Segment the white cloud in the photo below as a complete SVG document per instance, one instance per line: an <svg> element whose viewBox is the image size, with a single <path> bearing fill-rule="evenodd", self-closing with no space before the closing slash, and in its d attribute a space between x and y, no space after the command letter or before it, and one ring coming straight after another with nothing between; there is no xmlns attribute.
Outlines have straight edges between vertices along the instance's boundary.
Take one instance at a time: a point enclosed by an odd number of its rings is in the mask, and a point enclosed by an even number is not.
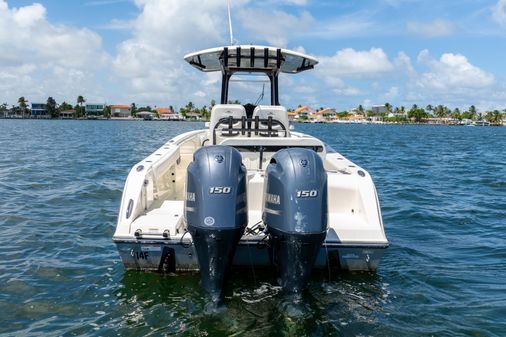
<svg viewBox="0 0 506 337"><path fill-rule="evenodd" d="M255 40L266 41L271 44L279 46L286 46L290 38L301 34L307 31L314 23L314 19L309 12L304 11L298 15L294 15L280 10L268 10L249 8L240 9L238 16L242 25L251 35L255 37Z"/></svg>
<svg viewBox="0 0 506 337"><path fill-rule="evenodd" d="M494 75L487 72L471 64L466 57L460 54L446 53L442 54L439 60L432 58L427 50L422 50L418 56L418 62L426 67L430 70L421 74L417 81L418 87L425 89L446 92L462 92L463 89L480 89L490 87L495 81Z"/></svg>
<svg viewBox="0 0 506 337"><path fill-rule="evenodd" d="M409 58L405 53L400 52L392 63L382 48L372 48L368 50L357 50L350 48L338 50L335 55L319 57L320 63L316 68L315 75L323 80L325 91L329 90L338 96L345 97L362 96L368 94L371 90L364 89L364 82L380 78L383 84L374 86L376 82L372 82L372 92L377 92L379 97L384 86L383 81L394 77L398 74L404 76L414 71ZM390 96L394 96L394 91L399 89L393 88L390 92ZM348 81L352 81L354 85L349 85Z"/></svg>
<svg viewBox="0 0 506 337"><path fill-rule="evenodd" d="M397 98L399 94L399 88L395 86L394 86L390 88L384 95L385 98L391 100Z"/></svg>
<svg viewBox="0 0 506 337"><path fill-rule="evenodd" d="M226 0L133 0L139 11L137 17L131 20L113 20L105 28L126 31L130 37L118 44L113 58L103 51L101 36L88 29L49 22L45 6L38 4L10 9L5 0L0 0L0 50L9 52L0 52L0 103L5 100L15 104L19 96L24 95L31 101L46 99L50 94L59 101L73 99L81 93L90 101L101 101L107 99L109 103L130 103L180 106L190 100L199 105L220 97L220 73L202 73L187 65L182 58L184 54L200 49L228 44L228 28ZM319 57L320 63L314 71L295 76L283 75L281 79L281 94L286 104L306 103L324 105L357 103L366 97L373 101L401 101L415 98L420 105L435 100L472 103L489 99L497 101L504 100L506 89L497 84L494 75L474 65L463 54L447 53L433 57L426 51L422 51L414 61L403 51L388 55L381 47L362 49L349 48L338 50L334 55ZM293 44L295 50L305 53L302 43L309 38L312 45L335 43L336 38L390 34L399 23L387 20L377 27L379 19L368 11L361 11L336 17L331 12L323 18L295 6L306 6L309 0L262 0L256 3L249 0L233 0L232 16L236 37L243 43L266 43L284 46ZM428 37L445 36L455 33L456 28L450 21L436 20L431 22L408 22L405 27L410 33ZM262 86L234 82L235 91L248 99L261 92ZM498 0L492 11L493 20L506 26L506 0ZM108 5L124 0L89 0L85 5ZM396 3L412 0L384 0ZM251 89L248 96L241 94ZM360 44L368 43L364 38Z"/></svg>
<svg viewBox="0 0 506 337"><path fill-rule="evenodd" d="M87 6L103 6L112 5L116 4L131 1L129 0L95 0L93 1L89 1L84 4Z"/></svg>
<svg viewBox="0 0 506 337"><path fill-rule="evenodd" d="M406 52L400 51L394 61L395 66L397 69L406 73L411 77L415 76L416 72L411 62L411 61L410 57L405 53Z"/></svg>
<svg viewBox="0 0 506 337"><path fill-rule="evenodd" d="M63 25L54 25L47 21L45 7L39 4L35 4L18 8L10 8L4 0L0 0L0 48L4 55L0 57L0 77L2 84L2 99L12 102L16 102L18 96L25 95L30 100L44 100L50 95L56 98L71 97L86 93L90 95L98 94L94 72L107 62L108 56L102 50L100 36L87 29L79 29Z"/></svg>
<svg viewBox="0 0 506 337"><path fill-rule="evenodd" d="M133 27L133 22L129 20L125 20L113 19L108 23L104 25L99 26L100 29L121 30L131 30Z"/></svg>
<svg viewBox="0 0 506 337"><path fill-rule="evenodd" d="M317 19L308 11L302 11L296 14L287 12L276 7L284 3L279 1L272 1L272 4L267 4L263 7L270 9L261 9L258 7L240 7L238 13L239 22L248 34L245 38L249 37L257 41L266 41L272 44L286 46L292 38L319 39L326 39L347 38L376 33L374 20L363 13L355 13L346 15L336 16L325 19ZM381 29L385 29L386 24L383 24ZM259 24L259 22L266 22L269 24Z"/></svg>
<svg viewBox="0 0 506 337"><path fill-rule="evenodd" d="M442 19L438 19L433 21L427 22L415 22L411 21L406 24L406 28L409 33L426 37L438 37L449 36L455 33L456 29L453 23Z"/></svg>
<svg viewBox="0 0 506 337"><path fill-rule="evenodd" d="M330 76L364 78L370 78L385 73L390 72L394 70L394 66L389 60L385 52L380 48L371 48L370 50L358 51L351 48L346 48L339 51L334 55L329 57L320 57L321 66L319 67L326 77Z"/></svg>
<svg viewBox="0 0 506 337"><path fill-rule="evenodd" d="M498 1L495 6L491 9L492 13L492 17L494 21L503 26L506 27L506 14L505 10L506 6L506 0L498 0Z"/></svg>
<svg viewBox="0 0 506 337"><path fill-rule="evenodd" d="M345 96L349 96L347 97L354 96L358 96L363 94L363 91L360 89L355 87L347 86L346 87L333 89L332 91L338 95Z"/></svg>
<svg viewBox="0 0 506 337"><path fill-rule="evenodd" d="M309 0L286 0L282 1L288 4L291 4L301 6L307 5L308 1Z"/></svg>
<svg viewBox="0 0 506 337"><path fill-rule="evenodd" d="M310 37L327 39L346 38L357 36L361 36L378 32L373 29L374 23L370 19L362 17L358 15L348 15L350 16L335 17L329 20L318 21L310 27L310 29L304 33Z"/></svg>
<svg viewBox="0 0 506 337"><path fill-rule="evenodd" d="M123 86L126 82L126 91L123 100L142 102L182 102L191 96L195 96L195 89L201 90L196 96L196 100L201 99L202 103L207 96L202 94L210 91L215 92L218 85L216 80L200 83L206 76L187 65L183 60L184 54L203 48L207 48L226 43L228 25L226 21L226 2L219 0L212 0L203 2L198 0L135 0L136 5L140 8L140 15L132 21L133 37L122 42L118 47L117 55L113 62L113 70L118 80ZM234 2L234 6L241 6L244 2ZM199 83L204 84L205 88L198 88Z"/></svg>
<svg viewBox="0 0 506 337"><path fill-rule="evenodd" d="M295 51L303 54L306 54L306 51L304 47L302 46L298 46L292 49Z"/></svg>
<svg viewBox="0 0 506 337"><path fill-rule="evenodd" d="M299 6L306 6L309 2L309 0L256 0L255 3L258 6L265 7L269 8L270 7L282 5Z"/></svg>

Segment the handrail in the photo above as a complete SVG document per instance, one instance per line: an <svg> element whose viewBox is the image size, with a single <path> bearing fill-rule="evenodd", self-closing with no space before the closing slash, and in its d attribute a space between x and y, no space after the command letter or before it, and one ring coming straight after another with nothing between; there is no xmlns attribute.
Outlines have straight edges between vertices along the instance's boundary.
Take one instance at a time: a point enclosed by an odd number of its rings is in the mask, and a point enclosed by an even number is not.
<svg viewBox="0 0 506 337"><path fill-rule="evenodd" d="M283 137L288 137L288 132L284 124L278 120L274 119L270 116L266 119L262 119L257 116L253 118L248 118L244 117L238 118L228 117L220 119L215 125L212 131L213 133L213 145L216 145L216 131L220 125L226 125L227 127L221 129L222 135L226 137L234 136L239 134L243 135L247 135L247 137L251 137L252 132L255 136L260 134L261 136L270 137L278 137L280 132L284 133ZM241 128L234 127L234 124L241 122ZM279 125L282 129L274 129L272 128ZM267 127L266 129L259 126L264 125L266 122Z"/></svg>

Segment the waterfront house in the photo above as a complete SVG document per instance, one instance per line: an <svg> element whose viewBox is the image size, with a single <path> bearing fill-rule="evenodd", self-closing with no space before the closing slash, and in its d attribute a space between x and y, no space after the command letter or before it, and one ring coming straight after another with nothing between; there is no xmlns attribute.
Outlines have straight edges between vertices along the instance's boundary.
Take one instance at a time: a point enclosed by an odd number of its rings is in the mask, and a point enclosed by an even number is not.
<svg viewBox="0 0 506 337"><path fill-rule="evenodd" d="M131 109L129 105L111 105L111 118L130 118L131 116Z"/></svg>
<svg viewBox="0 0 506 337"><path fill-rule="evenodd" d="M366 117L360 114L349 114L351 115L344 116L339 118L334 121L336 123L343 123L347 124L354 123L358 123L362 124L363 123L367 123L367 121Z"/></svg>
<svg viewBox="0 0 506 337"><path fill-rule="evenodd" d="M31 103L31 117L34 118L50 118L49 114L47 114L46 108L46 104L44 103Z"/></svg>
<svg viewBox="0 0 506 337"><path fill-rule="evenodd" d="M320 109L317 113L316 112L318 121L331 121L336 119L337 115L337 113L334 108L325 108L321 110Z"/></svg>
<svg viewBox="0 0 506 337"><path fill-rule="evenodd" d="M453 118L447 117L431 117L426 119L427 124L439 124L437 125L446 124L458 124L459 121L455 121ZM469 120L464 120L462 124L470 124L471 121ZM469 123L465 123L465 121L470 121Z"/></svg>
<svg viewBox="0 0 506 337"><path fill-rule="evenodd" d="M189 120L198 121L202 119L202 116L200 114L193 111L186 113L186 120Z"/></svg>
<svg viewBox="0 0 506 337"><path fill-rule="evenodd" d="M76 110L72 109L70 110L65 110L60 112L59 115L60 119L73 119L76 113Z"/></svg>
<svg viewBox="0 0 506 337"><path fill-rule="evenodd" d="M141 111L136 113L136 117L141 119L148 120L153 120L156 116L154 112L146 111Z"/></svg>
<svg viewBox="0 0 506 337"><path fill-rule="evenodd" d="M388 112L388 110L386 106L384 105L373 105L371 108L373 114L379 114Z"/></svg>
<svg viewBox="0 0 506 337"><path fill-rule="evenodd" d="M315 123L320 123L325 122L325 118L322 112L323 111L326 109L323 109L319 111L314 111L314 112L308 115L309 119L310 122Z"/></svg>
<svg viewBox="0 0 506 337"><path fill-rule="evenodd" d="M296 112L293 110L289 111L288 112L288 118L290 122L293 122L295 120L295 116L297 116Z"/></svg>
<svg viewBox="0 0 506 337"><path fill-rule="evenodd" d="M405 112L391 112L386 116L390 118L395 117L402 117L407 118L408 114L405 110Z"/></svg>
<svg viewBox="0 0 506 337"><path fill-rule="evenodd" d="M105 108L105 104L90 103L85 105L85 112L87 117L95 117L102 116Z"/></svg>
<svg viewBox="0 0 506 337"><path fill-rule="evenodd" d="M20 118L22 117L20 112L18 111L19 109L19 107L13 107L9 109L6 109L4 112L4 118Z"/></svg>
<svg viewBox="0 0 506 337"><path fill-rule="evenodd" d="M181 115L176 113L170 108L162 108L158 107L160 108L156 108L156 112L157 112L161 120L181 120L182 118L182 116Z"/></svg>
<svg viewBox="0 0 506 337"><path fill-rule="evenodd" d="M360 114L356 114L346 117L346 119L351 123L366 123L367 121L365 116Z"/></svg>
<svg viewBox="0 0 506 337"><path fill-rule="evenodd" d="M315 114L316 111L310 107L308 106L301 106L299 107L293 111L294 115L293 119L296 121L299 120L308 120L310 117L310 115Z"/></svg>

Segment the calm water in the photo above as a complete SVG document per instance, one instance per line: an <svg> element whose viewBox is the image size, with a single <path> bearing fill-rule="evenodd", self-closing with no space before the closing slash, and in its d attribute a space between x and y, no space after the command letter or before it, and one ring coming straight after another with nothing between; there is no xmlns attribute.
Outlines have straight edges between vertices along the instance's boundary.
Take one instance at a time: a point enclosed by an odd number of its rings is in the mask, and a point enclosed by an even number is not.
<svg viewBox="0 0 506 337"><path fill-rule="evenodd" d="M176 134L203 126L197 123L0 120L0 335L39 336L79 335L102 336L180 335L195 336L231 335L236 336L326 336L330 335L415 336L506 336L506 127L455 127L356 125L298 125L297 129L319 136L337 150L368 170L375 180L381 203L387 235L391 243L377 273L344 273L332 276L317 275L304 298L296 302L281 293L272 275L236 271L226 292L225 304L217 311L209 311L198 283L198 275L177 276L152 273L125 272L111 240L124 181L131 166Z"/></svg>

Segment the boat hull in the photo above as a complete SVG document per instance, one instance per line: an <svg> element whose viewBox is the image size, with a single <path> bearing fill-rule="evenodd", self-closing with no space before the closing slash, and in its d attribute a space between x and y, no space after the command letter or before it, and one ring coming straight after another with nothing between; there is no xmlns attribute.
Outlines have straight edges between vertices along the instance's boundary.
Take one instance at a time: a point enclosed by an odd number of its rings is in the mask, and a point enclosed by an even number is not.
<svg viewBox="0 0 506 337"><path fill-rule="evenodd" d="M183 239L177 238L164 240L152 239L114 239L126 270L136 270L166 272L190 272L200 270L195 249L190 240L190 235L186 235ZM325 242L320 249L314 265L314 269L324 269L358 271L376 271L384 252L388 245L384 243L355 243ZM250 267L267 268L271 266L266 237L256 237L251 239L241 239L237 247L233 262L233 267Z"/></svg>

